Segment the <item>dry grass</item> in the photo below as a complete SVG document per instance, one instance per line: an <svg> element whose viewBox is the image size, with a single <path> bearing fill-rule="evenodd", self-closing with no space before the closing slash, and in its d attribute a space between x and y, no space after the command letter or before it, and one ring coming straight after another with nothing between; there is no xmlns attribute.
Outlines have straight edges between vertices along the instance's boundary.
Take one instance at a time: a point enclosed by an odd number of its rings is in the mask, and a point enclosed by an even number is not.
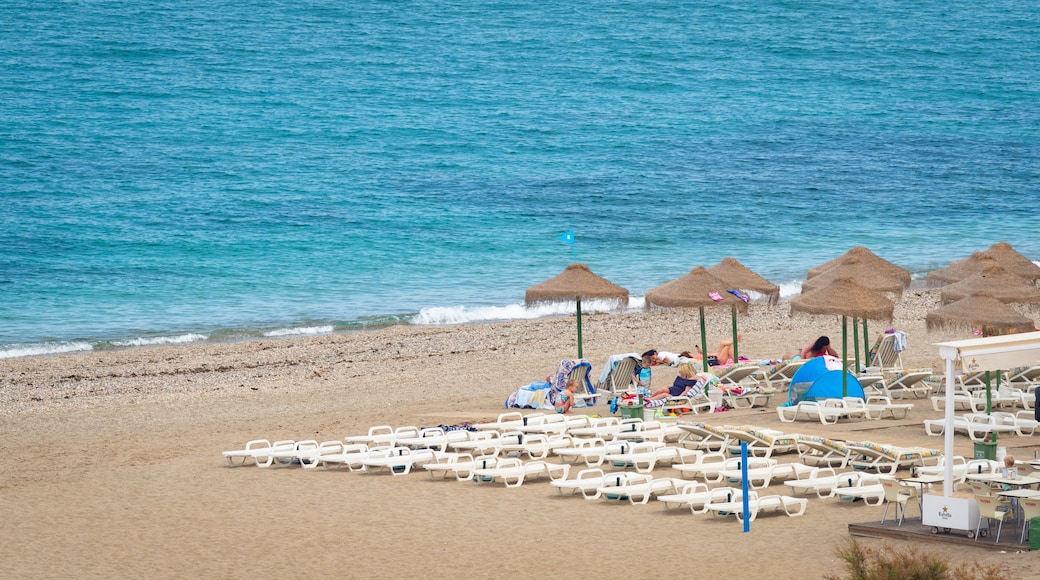
<svg viewBox="0 0 1040 580"><path fill-rule="evenodd" d="M835 549L837 553L845 563L848 573L844 576L827 576L835 580L885 580L898 579L927 580L1000 580L1014 578L1005 565L997 565L983 566L977 562L965 563L952 567L936 555L918 549L912 546L902 549L897 549L887 545L876 548L866 547L852 539L847 539Z"/></svg>

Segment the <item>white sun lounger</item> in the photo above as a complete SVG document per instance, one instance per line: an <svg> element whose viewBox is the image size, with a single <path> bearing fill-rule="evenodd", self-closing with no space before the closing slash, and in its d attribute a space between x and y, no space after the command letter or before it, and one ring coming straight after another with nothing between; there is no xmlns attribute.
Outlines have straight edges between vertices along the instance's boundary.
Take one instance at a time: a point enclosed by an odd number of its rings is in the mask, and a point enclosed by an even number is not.
<svg viewBox="0 0 1040 580"><path fill-rule="evenodd" d="M257 463L258 467L281 466L286 466L295 464L299 464L305 467L315 467L317 463L319 444L316 440L305 440L301 441L297 441L293 447L269 451L267 456L271 461L264 464Z"/></svg>
<svg viewBox="0 0 1040 580"><path fill-rule="evenodd" d="M450 453L448 454L440 454L434 461L421 465L424 469L430 472L431 478L438 474L445 478L452 476L458 481L471 480L474 470L491 468L496 466L501 459L496 455L482 455L475 457L468 453Z"/></svg>
<svg viewBox="0 0 1040 580"><path fill-rule="evenodd" d="M706 484L698 482L687 482L675 493L658 495L656 499L664 504L666 510L673 506L689 508L693 514L703 513L708 502L711 496L712 491Z"/></svg>
<svg viewBox="0 0 1040 580"><path fill-rule="evenodd" d="M269 452L295 449L296 440L280 440L273 443L266 439L257 439L248 441L244 449L223 451L222 455L228 462L229 466L241 466L252 460L254 465L266 467L272 464L273 458L269 456Z"/></svg>
<svg viewBox="0 0 1040 580"><path fill-rule="evenodd" d="M481 483L487 483L500 481L507 487L520 487L525 481L545 475L551 480L566 479L571 465L550 463L539 460L531 461L524 463L518 458L501 458L494 467L474 469L472 473L472 480Z"/></svg>
<svg viewBox="0 0 1040 580"><path fill-rule="evenodd" d="M371 450L368 445L361 443L352 443L350 444L345 444L337 450L330 448L319 449L319 453L317 459L318 463L327 468L331 466L345 466L351 471L360 470L364 468L360 461L369 455Z"/></svg>
<svg viewBox="0 0 1040 580"><path fill-rule="evenodd" d="M562 461L569 461L575 463L580 459L589 467L597 467L603 464L605 456L609 454L624 453L626 449L636 444L625 441L605 441L599 438L590 439L574 439L574 446L553 449L553 453L559 456ZM651 443L659 447L664 445L658 442Z"/></svg>
<svg viewBox="0 0 1040 580"><path fill-rule="evenodd" d="M651 473L658 463L686 463L688 459L693 459L700 456L703 452L679 447L665 446L657 442L635 443L620 453L609 453L603 457L615 467L624 467L631 466L639 473Z"/></svg>
<svg viewBox="0 0 1040 580"><path fill-rule="evenodd" d="M438 427L431 428L422 428L418 436L412 437L401 437L395 438L394 445L399 446L406 446L415 449L427 448L442 451L446 451L449 444L464 441L470 440L469 432L464 430L457 430L447 431Z"/></svg>
<svg viewBox="0 0 1040 580"><path fill-rule="evenodd" d="M768 487L774 479L780 479L793 478L798 479L809 474L814 468L798 463L777 463L767 466L754 468L750 467L751 462L749 457L749 467L747 471L748 486L752 488L759 489ZM741 468L729 469L721 471L720 475L731 483L736 484L742 482L743 474Z"/></svg>
<svg viewBox="0 0 1040 580"><path fill-rule="evenodd" d="M974 441L981 441L988 435L995 433L1006 433L1021 434L1017 425L1001 424L996 417L982 413L968 413L960 415L955 415L953 419L953 428L957 431L963 431ZM944 419L924 420L925 432L930 436L938 436L944 433L946 424Z"/></svg>
<svg viewBox="0 0 1040 580"><path fill-rule="evenodd" d="M713 452L721 451L726 445L729 438L722 428L708 425L701 423L687 423L679 422L676 427L685 433L679 439L678 444L684 447Z"/></svg>
<svg viewBox="0 0 1040 580"><path fill-rule="evenodd" d="M850 452L846 442L815 436L799 436L796 443L800 461L807 465L843 468L848 464Z"/></svg>
<svg viewBox="0 0 1040 580"><path fill-rule="evenodd" d="M574 446L574 440L570 435L562 434L548 436L541 434L524 434L517 443L504 443L498 446L497 451L498 455L507 456L514 455L519 457L526 456L530 459L535 460L545 459L554 449Z"/></svg>
<svg viewBox="0 0 1040 580"><path fill-rule="evenodd" d="M832 488L830 497L837 497L842 501L850 502L858 499L863 501L866 505L879 505L884 501L885 492L880 480L880 476L869 474L859 474L859 478L843 478Z"/></svg>
<svg viewBox="0 0 1040 580"><path fill-rule="evenodd" d="M613 478L609 478L605 484L597 489L601 497L611 500L622 500L627 499L633 504L646 504L652 496L668 493L675 493L679 487L688 483L680 479L674 478L655 478L651 475L647 474L624 472Z"/></svg>
<svg viewBox="0 0 1040 580"><path fill-rule="evenodd" d="M748 500L749 521L754 521L760 512L773 511L781 511L789 517L795 517L803 515L808 504L808 499L779 495L768 495L760 496L757 492L749 491ZM722 502L711 502L706 507L714 516L719 514L736 515L738 520L743 521L745 516L742 496L737 495L733 500Z"/></svg>
<svg viewBox="0 0 1040 580"><path fill-rule="evenodd" d="M364 471L370 473L386 469L394 476L407 475L415 465L422 465L436 460L438 456L434 450L428 449L413 450L407 447L399 446L370 450L369 455L360 461Z"/></svg>
<svg viewBox="0 0 1040 580"><path fill-rule="evenodd" d="M616 473L605 473L601 468L590 468L579 471L575 479L558 479L550 481L550 485L556 488L561 495L565 490L569 490L572 494L581 493L586 499L598 499L600 493L598 489L606 484L609 477L616 477Z"/></svg>
<svg viewBox="0 0 1040 580"><path fill-rule="evenodd" d="M723 473L741 469L741 457L727 457L721 453L710 453L700 456L700 462L684 464L673 464L671 468L681 472L684 478L700 477L707 483L720 483L725 477ZM748 457L748 470L772 467L777 464L777 459Z"/></svg>
<svg viewBox="0 0 1040 580"><path fill-rule="evenodd" d="M407 438L418 437L420 434L420 428L413 426L402 426L395 429L388 425L372 426L366 435L354 436L350 436L343 439L348 443L365 443L371 447L380 446L391 446L395 445L395 441L400 438Z"/></svg>

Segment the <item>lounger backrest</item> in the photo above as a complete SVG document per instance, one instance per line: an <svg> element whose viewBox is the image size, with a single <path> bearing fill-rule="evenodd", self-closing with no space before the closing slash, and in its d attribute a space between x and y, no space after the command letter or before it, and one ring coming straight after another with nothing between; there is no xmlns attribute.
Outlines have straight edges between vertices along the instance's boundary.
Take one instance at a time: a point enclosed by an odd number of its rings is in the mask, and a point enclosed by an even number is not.
<svg viewBox="0 0 1040 580"><path fill-rule="evenodd" d="M616 393L627 390L632 385L635 367L637 362L634 358L626 357L617 362L610 374L607 381L603 386L611 392Z"/></svg>
<svg viewBox="0 0 1040 580"><path fill-rule="evenodd" d="M896 335L892 334L882 334L878 339L871 351L870 361L868 366L879 367L882 372L889 371L897 371L902 370L901 354L895 350Z"/></svg>

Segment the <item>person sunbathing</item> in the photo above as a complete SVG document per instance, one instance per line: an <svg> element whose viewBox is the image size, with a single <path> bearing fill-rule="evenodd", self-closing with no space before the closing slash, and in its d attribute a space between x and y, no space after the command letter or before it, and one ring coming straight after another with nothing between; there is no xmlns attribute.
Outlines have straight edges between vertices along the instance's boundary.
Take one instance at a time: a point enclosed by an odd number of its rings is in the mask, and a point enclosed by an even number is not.
<svg viewBox="0 0 1040 580"><path fill-rule="evenodd" d="M725 340L720 342L718 347L714 353L707 353L707 359L710 366L729 366L735 363L733 340ZM698 361L703 361L702 353L699 345L695 345L696 353L691 353L687 351L680 353L680 357L691 359ZM738 341L742 339L742 335L738 334Z"/></svg>
<svg viewBox="0 0 1040 580"><path fill-rule="evenodd" d="M699 394L703 384L697 376L694 366L690 363L681 363L678 368L678 375L670 387L660 389L648 397L647 400L654 400L665 399L670 397L691 396Z"/></svg>

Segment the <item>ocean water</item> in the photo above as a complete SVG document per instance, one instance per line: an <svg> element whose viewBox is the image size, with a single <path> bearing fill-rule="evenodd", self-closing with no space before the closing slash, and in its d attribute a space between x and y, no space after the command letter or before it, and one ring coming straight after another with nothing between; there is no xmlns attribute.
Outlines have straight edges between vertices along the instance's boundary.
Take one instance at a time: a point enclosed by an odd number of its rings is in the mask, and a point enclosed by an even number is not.
<svg viewBox="0 0 1040 580"><path fill-rule="evenodd" d="M919 275L1004 240L1035 261L1040 255L1040 13L1032 2L897 1L625 2L555 5L524 0L299 2L150 1L88 0L48 3L12 0L0 7L0 255L0 357L149 344L349 331L390 324L438 324L549 315L570 307L524 309L524 288L555 275L575 259L631 291L637 306L645 290L730 255L793 294L809 268L860 244ZM573 247L556 238L574 230Z"/></svg>

